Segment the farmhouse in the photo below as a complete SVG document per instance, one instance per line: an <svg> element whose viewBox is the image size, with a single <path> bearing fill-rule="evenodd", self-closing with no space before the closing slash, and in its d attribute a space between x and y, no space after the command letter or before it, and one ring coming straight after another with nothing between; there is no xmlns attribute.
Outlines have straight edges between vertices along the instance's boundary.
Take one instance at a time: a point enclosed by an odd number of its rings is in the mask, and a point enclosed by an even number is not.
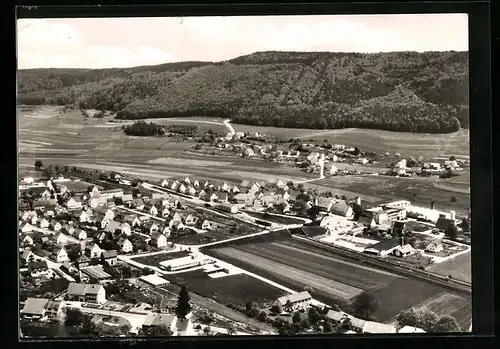
<svg viewBox="0 0 500 349"><path fill-rule="evenodd" d="M73 282L69 284L67 291L67 296L69 300L85 302L89 302L101 304L105 303L106 299L106 295L105 290L103 286L98 284L93 284L73 283Z"/></svg>
<svg viewBox="0 0 500 349"><path fill-rule="evenodd" d="M345 217L348 219L353 219L354 217L353 209L343 200L342 200L335 202L331 207L330 211L334 214Z"/></svg>
<svg viewBox="0 0 500 349"><path fill-rule="evenodd" d="M401 243L399 238L394 238L392 239L388 239L372 245L365 248L364 251L365 253L378 255L381 256L386 256L393 252L395 249L399 247Z"/></svg>
<svg viewBox="0 0 500 349"><path fill-rule="evenodd" d="M334 200L331 198L317 197L314 201L314 205L319 209L322 211L327 212L329 212L334 203Z"/></svg>
<svg viewBox="0 0 500 349"><path fill-rule="evenodd" d="M303 292L292 294L285 296L279 297L276 302L284 309L291 311L305 308L309 306L312 300L312 296L307 291L303 291Z"/></svg>

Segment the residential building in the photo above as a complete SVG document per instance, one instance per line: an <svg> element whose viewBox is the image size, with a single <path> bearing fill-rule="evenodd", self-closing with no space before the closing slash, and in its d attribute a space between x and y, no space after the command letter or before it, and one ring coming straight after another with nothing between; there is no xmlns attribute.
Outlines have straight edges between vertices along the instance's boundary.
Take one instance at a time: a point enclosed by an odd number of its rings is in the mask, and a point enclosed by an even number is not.
<svg viewBox="0 0 500 349"><path fill-rule="evenodd" d="M427 246L426 245L425 252L436 253L443 251L443 245L439 242L435 241L431 241Z"/></svg>
<svg viewBox="0 0 500 349"><path fill-rule="evenodd" d="M129 253L133 251L133 244L127 238L123 237L121 237L118 241L117 243L123 253Z"/></svg>
<svg viewBox="0 0 500 349"><path fill-rule="evenodd" d="M218 205L217 204L217 208L221 210L229 213L234 214L238 212L238 207L239 206L228 203L222 203Z"/></svg>
<svg viewBox="0 0 500 349"><path fill-rule="evenodd" d="M337 215L345 217L348 219L353 219L354 217L354 213L352 207L347 204L344 200L340 200L333 203L330 209L330 212Z"/></svg>
<svg viewBox="0 0 500 349"><path fill-rule="evenodd" d="M59 246L54 249L53 250L49 257L51 259L57 262L58 263L62 263L68 261L69 259L67 252L64 247L59 247Z"/></svg>
<svg viewBox="0 0 500 349"><path fill-rule="evenodd" d="M113 220L115 218L115 214L113 210L109 208L105 207L97 207L93 210L95 215L97 214L102 216L109 221Z"/></svg>
<svg viewBox="0 0 500 349"><path fill-rule="evenodd" d="M32 232L33 231L33 227L30 223L26 222L22 222L20 226L20 231L21 233L25 233Z"/></svg>
<svg viewBox="0 0 500 349"><path fill-rule="evenodd" d="M293 311L305 308L309 306L312 300L312 296L306 291L301 292L280 297L277 299L277 303L284 309L288 309L288 311Z"/></svg>
<svg viewBox="0 0 500 349"><path fill-rule="evenodd" d="M50 225L50 229L57 232L61 230L62 228L62 226L57 220L53 219L52 221L51 219Z"/></svg>
<svg viewBox="0 0 500 349"><path fill-rule="evenodd" d="M47 262L44 260L40 260L38 261L34 261L28 264L28 271L31 276L32 277L36 278L45 276L49 276L52 272L51 271L48 267Z"/></svg>
<svg viewBox="0 0 500 349"><path fill-rule="evenodd" d="M103 286L98 284L94 284L74 283L73 282L69 284L67 291L67 295L68 299L73 301L88 302L93 303L102 304L106 302L106 294L105 290Z"/></svg>
<svg viewBox="0 0 500 349"><path fill-rule="evenodd" d="M141 222L137 216L138 215L130 214L132 215L128 215L124 216L123 221L123 222L127 223L132 227L140 226Z"/></svg>
<svg viewBox="0 0 500 349"><path fill-rule="evenodd" d="M124 194L122 189L113 189L109 190L104 190L100 191L100 193L99 197L106 199L106 200L115 198L116 197L122 197Z"/></svg>
<svg viewBox="0 0 500 349"><path fill-rule="evenodd" d="M46 218L42 218L37 221L37 223L38 227L43 229L48 228L49 228L50 224L50 223Z"/></svg>
<svg viewBox="0 0 500 349"><path fill-rule="evenodd" d="M111 250L107 251L103 251L101 254L101 258L102 258L111 266L116 265L118 262L117 254L118 256L118 254L116 250Z"/></svg>
<svg viewBox="0 0 500 349"><path fill-rule="evenodd" d="M191 226L195 225L198 219L199 218L195 216L190 214L185 219L185 225L190 226Z"/></svg>
<svg viewBox="0 0 500 349"><path fill-rule="evenodd" d="M167 245L167 238L163 234L159 232L156 232L151 235L150 245L151 244L158 248L165 248Z"/></svg>
<svg viewBox="0 0 500 349"><path fill-rule="evenodd" d="M365 253L378 255L383 257L388 255L401 245L401 240L398 238L394 238L392 239L388 239L372 245L366 247L364 250Z"/></svg>
<svg viewBox="0 0 500 349"><path fill-rule="evenodd" d="M82 203L80 199L76 197L71 197L64 203L65 207L69 210L76 210L81 208L82 207Z"/></svg>
<svg viewBox="0 0 500 349"><path fill-rule="evenodd" d="M85 230L78 228L73 232L73 237L74 237L79 240L86 240L87 238L87 232Z"/></svg>
<svg viewBox="0 0 500 349"><path fill-rule="evenodd" d="M39 320L44 318L46 313L46 308L50 301L49 299L39 298L28 298L25 303L23 308L21 311L21 317L27 319L35 320Z"/></svg>
<svg viewBox="0 0 500 349"><path fill-rule="evenodd" d="M93 258L99 258L101 255L102 251L98 244L95 242L91 242L85 246L85 253L88 257Z"/></svg>
<svg viewBox="0 0 500 349"><path fill-rule="evenodd" d="M45 308L46 310L45 314L49 320L56 320L61 319L63 315L63 311L65 303L64 301L60 300L56 301L54 300L50 300L46 306Z"/></svg>
<svg viewBox="0 0 500 349"><path fill-rule="evenodd" d="M159 229L158 225L153 221L148 221L143 224L142 223L142 227L143 231L150 235L158 231Z"/></svg>

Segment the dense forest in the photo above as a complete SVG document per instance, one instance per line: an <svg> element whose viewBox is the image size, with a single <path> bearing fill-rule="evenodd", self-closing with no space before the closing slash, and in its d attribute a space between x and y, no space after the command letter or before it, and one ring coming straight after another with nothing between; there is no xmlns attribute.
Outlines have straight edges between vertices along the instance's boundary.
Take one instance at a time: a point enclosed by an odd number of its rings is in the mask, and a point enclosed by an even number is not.
<svg viewBox="0 0 500 349"><path fill-rule="evenodd" d="M21 70L18 74L19 100L21 104L49 104L70 105L74 107L115 111L118 119L135 119L168 117L209 116L230 118L233 122L256 125L323 129L355 127L414 132L437 133L453 132L461 128L468 128L468 52L402 52L370 54L318 52L279 52L269 51L243 56L224 62L186 62L122 69L43 69Z"/></svg>

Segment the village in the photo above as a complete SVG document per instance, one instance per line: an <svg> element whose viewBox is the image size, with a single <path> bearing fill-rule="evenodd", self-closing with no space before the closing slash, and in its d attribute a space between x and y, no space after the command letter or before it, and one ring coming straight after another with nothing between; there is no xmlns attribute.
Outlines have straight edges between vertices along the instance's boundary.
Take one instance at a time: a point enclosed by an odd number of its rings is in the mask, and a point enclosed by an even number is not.
<svg viewBox="0 0 500 349"><path fill-rule="evenodd" d="M395 268L402 265L422 270L470 251L470 245L459 242L460 236L470 235L470 217L456 217L455 212L441 212L433 208L416 207L404 200L369 206L358 197L328 197L308 188L306 184L280 181L266 182L241 181L240 185L202 181L192 178L165 179L155 184L144 180L137 182L117 172L88 175L83 168L62 169L52 178L22 178L19 187L19 247L21 282L21 315L25 324L58 322L77 313L90 317L92 332L101 335L136 335L159 334L153 327L168 328L168 334L179 336L264 333L263 329L248 324L235 328L231 320L221 317L219 327L201 323L199 314L193 311L184 318L177 317L171 304L176 298L171 279L192 271L201 271L212 280L243 272L239 267L204 253L204 248L285 230L299 239L307 239L393 263ZM296 331L309 333L333 326L342 333L391 333L423 330L362 320L314 299L308 291L297 292L291 290L257 311L253 306L236 310L280 333L288 329L283 323L297 324ZM300 325L306 309L309 316L306 323ZM194 286L189 292L198 292Z"/></svg>
<svg viewBox="0 0 500 349"><path fill-rule="evenodd" d="M227 155L276 162L299 168L305 172L319 174L322 178L334 176L365 173L390 176L405 177L417 176L424 177L449 178L460 174L464 167L469 167L468 160L458 158L454 156L439 161L427 162L421 157L404 159L398 152L379 154L363 151L357 147L349 146L342 144L333 144L327 141L315 141L303 142L299 139L293 139L285 140L263 134L246 132L231 132L226 135L220 135L209 132L196 139L198 143L193 147L193 151L203 154L218 155ZM191 141L194 137L184 137Z"/></svg>

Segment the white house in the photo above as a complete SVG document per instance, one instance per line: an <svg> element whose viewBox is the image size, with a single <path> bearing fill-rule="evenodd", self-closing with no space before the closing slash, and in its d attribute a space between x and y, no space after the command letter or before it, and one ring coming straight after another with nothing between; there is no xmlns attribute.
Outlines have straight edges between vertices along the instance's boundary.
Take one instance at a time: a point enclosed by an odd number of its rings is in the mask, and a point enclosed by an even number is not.
<svg viewBox="0 0 500 349"><path fill-rule="evenodd" d="M161 186L164 187L168 187L169 183L165 178L161 183Z"/></svg>
<svg viewBox="0 0 500 349"><path fill-rule="evenodd" d="M105 290L103 286L98 284L94 284L74 283L73 282L69 284L67 291L67 295L68 299L73 301L88 302L102 304L106 302L106 295Z"/></svg>
<svg viewBox="0 0 500 349"><path fill-rule="evenodd" d="M192 215L188 215L185 220L185 224L189 226L195 225L198 219L196 216Z"/></svg>
<svg viewBox="0 0 500 349"><path fill-rule="evenodd" d="M57 247L49 257L59 263L62 263L68 261L69 259L68 255L64 247Z"/></svg>
<svg viewBox="0 0 500 349"><path fill-rule="evenodd" d="M280 297L277 299L277 303L284 309L291 311L300 310L298 309L303 309L309 306L312 300L312 296L306 291L301 292Z"/></svg>
<svg viewBox="0 0 500 349"><path fill-rule="evenodd" d="M57 220L53 219L50 223L50 227L52 230L57 232L62 229L62 226Z"/></svg>
<svg viewBox="0 0 500 349"><path fill-rule="evenodd" d="M98 207L94 209L94 213L100 214L104 216L109 221L114 219L115 218L115 214L113 210L108 208L102 207Z"/></svg>
<svg viewBox="0 0 500 349"><path fill-rule="evenodd" d="M133 246L131 242L127 239L122 237L122 238L119 239L117 243L120 248L121 251L125 253L129 253L133 251Z"/></svg>
<svg viewBox="0 0 500 349"><path fill-rule="evenodd" d="M186 193L187 189L187 187L183 184L181 184L178 188L178 192L182 193Z"/></svg>
<svg viewBox="0 0 500 349"><path fill-rule="evenodd" d="M45 218L43 218L38 220L38 226L41 228L48 228L50 226L50 222Z"/></svg>
<svg viewBox="0 0 500 349"><path fill-rule="evenodd" d="M30 223L26 222L22 223L21 223L20 227L20 231L23 233L25 233L33 231L33 227Z"/></svg>
<svg viewBox="0 0 500 349"><path fill-rule="evenodd" d="M155 233L151 235L151 238L150 243L154 245L155 247L160 248L165 248L167 245L167 237L159 232L155 232Z"/></svg>
<svg viewBox="0 0 500 349"><path fill-rule="evenodd" d="M97 258L101 256L102 251L98 244L94 242L90 242L92 243L87 244L85 248L85 252L88 257L93 258Z"/></svg>
<svg viewBox="0 0 500 349"><path fill-rule="evenodd" d="M68 210L74 210L79 209L82 207L82 203L79 198L73 197L75 198L70 198L70 199L66 201L65 205Z"/></svg>
<svg viewBox="0 0 500 349"><path fill-rule="evenodd" d="M426 252L437 253L443 251L444 248L443 248L442 244L437 242L433 241L426 246L425 250Z"/></svg>
<svg viewBox="0 0 500 349"><path fill-rule="evenodd" d="M197 180L196 179L193 183L193 187L198 188L200 185L199 181Z"/></svg>

